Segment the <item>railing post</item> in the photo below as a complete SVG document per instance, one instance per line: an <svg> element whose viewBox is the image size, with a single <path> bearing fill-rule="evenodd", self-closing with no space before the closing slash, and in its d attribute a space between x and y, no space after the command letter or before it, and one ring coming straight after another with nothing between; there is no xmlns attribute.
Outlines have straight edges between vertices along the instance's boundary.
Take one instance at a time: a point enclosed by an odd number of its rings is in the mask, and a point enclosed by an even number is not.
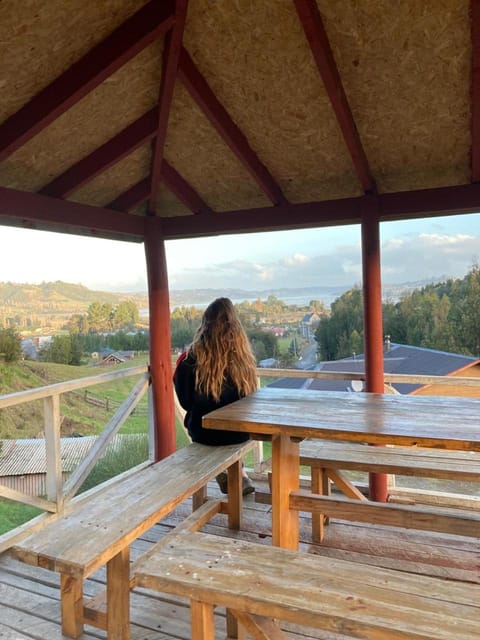
<svg viewBox="0 0 480 640"><path fill-rule="evenodd" d="M44 398L44 423L46 454L46 483L47 499L54 501L57 505L57 512L63 511L62 480L62 470L60 436L60 398L59 393L51 396Z"/></svg>

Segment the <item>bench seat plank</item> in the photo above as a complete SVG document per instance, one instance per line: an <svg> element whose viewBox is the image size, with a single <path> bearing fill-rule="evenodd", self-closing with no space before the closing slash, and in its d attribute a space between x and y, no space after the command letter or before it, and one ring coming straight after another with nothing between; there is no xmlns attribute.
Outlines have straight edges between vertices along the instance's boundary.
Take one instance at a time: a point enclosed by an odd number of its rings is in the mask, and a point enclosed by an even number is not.
<svg viewBox="0 0 480 640"><path fill-rule="evenodd" d="M362 638L393 640L406 639L450 640L457 638L476 640L480 637L480 585L458 583L309 554L196 532L168 535L136 566L136 582L141 586L248 613L275 618Z"/></svg>
<svg viewBox="0 0 480 640"><path fill-rule="evenodd" d="M306 466L393 474L465 481L480 482L480 454L472 452L466 452L396 446L392 447L373 447L359 443L337 442L318 440L305 440L300 445L300 464Z"/></svg>
<svg viewBox="0 0 480 640"><path fill-rule="evenodd" d="M104 491L16 545L13 549L15 556L25 562L71 575L87 576L103 565L153 525L220 472L243 456L249 447L237 445L214 447L194 443L177 451L168 457Z"/></svg>

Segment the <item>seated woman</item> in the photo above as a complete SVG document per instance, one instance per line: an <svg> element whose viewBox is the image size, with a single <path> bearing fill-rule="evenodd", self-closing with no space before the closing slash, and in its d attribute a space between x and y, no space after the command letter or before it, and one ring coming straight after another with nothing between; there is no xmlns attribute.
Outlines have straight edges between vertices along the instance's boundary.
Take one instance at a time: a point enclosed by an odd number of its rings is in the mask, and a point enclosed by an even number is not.
<svg viewBox="0 0 480 640"><path fill-rule="evenodd" d="M218 298L211 303L204 312L200 326L196 332L192 343L184 353L178 358L174 375L174 384L179 402L186 411L184 424L193 442L211 445L221 445L239 443L248 440L248 434L229 431L204 429L202 425L202 417L209 412L235 401L257 390L256 362L248 339L230 298ZM254 492L254 485L243 470L243 495ZM227 493L227 473L217 475L217 481L223 493Z"/></svg>

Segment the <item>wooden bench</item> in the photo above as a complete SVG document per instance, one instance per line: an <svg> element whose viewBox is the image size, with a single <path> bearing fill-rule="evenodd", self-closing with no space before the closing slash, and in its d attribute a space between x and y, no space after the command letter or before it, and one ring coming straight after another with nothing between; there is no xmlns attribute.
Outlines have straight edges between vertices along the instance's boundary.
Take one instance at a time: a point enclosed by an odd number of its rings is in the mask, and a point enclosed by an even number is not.
<svg viewBox="0 0 480 640"><path fill-rule="evenodd" d="M312 512L312 540L320 543L324 536L324 526L332 517L423 529L467 535L478 535L478 514L461 513L458 509L399 506L384 507L368 501L364 494L345 477L342 471L346 470L392 474L468 482L480 482L480 453L397 446L393 447L372 447L360 443L317 440L305 440L300 443L300 465L311 468L311 491L314 496L304 491L296 494L291 501L293 508ZM330 498L330 488L332 482L345 494L346 498ZM271 502L271 495L257 491L255 499L259 502ZM364 503L361 507L357 501Z"/></svg>
<svg viewBox="0 0 480 640"><path fill-rule="evenodd" d="M461 451L449 451L442 449L429 449L410 447L371 447L359 443L316 440L304 440L300 445L300 464L311 468L312 493L330 496L330 482L332 482L346 495L347 499L334 500L330 498L322 499L326 512L317 512L321 507L317 499L316 510L312 512L312 539L319 543L324 537L324 523L328 522L328 516L335 516L347 519L359 519L365 521L373 517L373 521L381 520L392 513L392 519L386 519L385 524L396 524L402 527L407 520L413 528L428 528L434 531L480 536L478 521L473 515L473 530L468 524L471 518L466 514L467 526L463 521L453 522L449 516L455 517L455 510L420 508L412 509L399 507L381 508L372 507L368 514L364 504L360 509L355 500L366 501L366 497L340 472L349 470L392 474L468 482L480 482L480 454ZM423 522L427 526L420 526Z"/></svg>
<svg viewBox="0 0 480 640"><path fill-rule="evenodd" d="M228 501L217 500L207 503L199 512L198 526L202 524L216 513L227 513L229 528L240 529L242 509L242 457L253 447L251 442L215 447L198 444L190 444L157 463L116 482L76 505L73 509L22 541L12 549L14 556L27 563L60 572L61 576L61 597L62 631L67 637L78 638L82 633L85 622L108 631L109 640L127 640L129 636L129 592L134 583L130 576L130 544L187 498L194 496L194 510L206 500L206 484L221 472L228 470ZM105 564L107 569L106 592L89 602L83 600L83 580Z"/></svg>
<svg viewBox="0 0 480 640"><path fill-rule="evenodd" d="M450 640L454 639L477 640L480 636L480 585L433 578L300 552L201 533L184 531L169 534L142 558L136 567L136 583L142 587L189 598L191 605L191 640L214 640L213 610L215 606L227 607L252 637L274 640L285 638L275 619L326 630L348 637L376 640Z"/></svg>

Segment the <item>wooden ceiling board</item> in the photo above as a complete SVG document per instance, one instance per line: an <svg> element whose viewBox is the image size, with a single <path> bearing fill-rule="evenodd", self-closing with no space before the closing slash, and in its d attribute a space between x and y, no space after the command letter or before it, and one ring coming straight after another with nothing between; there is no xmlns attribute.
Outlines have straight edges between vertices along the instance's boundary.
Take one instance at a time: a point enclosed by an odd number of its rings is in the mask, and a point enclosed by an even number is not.
<svg viewBox="0 0 480 640"><path fill-rule="evenodd" d="M178 81L175 88L165 146L165 158L199 194L213 210L230 210L269 205L270 203L251 176L221 138L202 112L193 101ZM163 208L158 212L163 216Z"/></svg>
<svg viewBox="0 0 480 640"><path fill-rule="evenodd" d="M0 56L2 73L0 83L2 98L0 102L0 123L14 113L42 89L91 49L144 4L143 0L103 0L99 2L95 0L33 0L2 0L0 10Z"/></svg>
<svg viewBox="0 0 480 640"><path fill-rule="evenodd" d="M154 106L158 97L158 86L161 75L161 69L158 62L162 51L162 42L158 41L148 47L101 84L42 131L0 164L0 184L12 188L37 191L76 162L87 155Z"/></svg>
<svg viewBox="0 0 480 640"><path fill-rule="evenodd" d="M318 2L342 80L379 192L390 192L464 184L470 180L470 66L471 56L469 6L468 0L406 0L401 3L387 3L379 1L359 2L352 0L319 0Z"/></svg>
<svg viewBox="0 0 480 640"><path fill-rule="evenodd" d="M103 207L113 200L119 195L141 180L148 176L151 160L151 144L146 144L139 148L105 171L97 176L92 180L69 196L67 200Z"/></svg>
<svg viewBox="0 0 480 640"><path fill-rule="evenodd" d="M359 195L361 191L353 166L292 2L257 2L253 0L240 0L230 3L218 3L211 0L200 0L191 4L184 39L186 48L220 100L278 182L286 197L292 201L316 200Z"/></svg>

